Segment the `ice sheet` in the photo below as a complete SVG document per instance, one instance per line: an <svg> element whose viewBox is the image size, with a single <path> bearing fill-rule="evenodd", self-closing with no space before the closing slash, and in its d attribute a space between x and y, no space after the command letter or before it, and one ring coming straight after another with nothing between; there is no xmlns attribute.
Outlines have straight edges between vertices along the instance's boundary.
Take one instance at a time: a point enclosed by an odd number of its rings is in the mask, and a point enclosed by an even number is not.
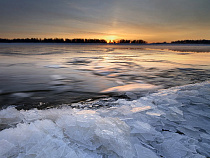
<svg viewBox="0 0 210 158"><path fill-rule="evenodd" d="M192 157L201 158L210 157L210 115L208 115L210 110L210 102L209 98L210 86L210 82L195 84L172 88L160 91L132 101L121 99L110 102L113 105L111 107L92 109L87 107L84 109L73 109L70 107L65 107L58 109L54 108L46 110L41 110L33 109L26 111L23 110L19 111L12 106L0 111L0 122L2 130L0 132L0 158L13 157L23 158L28 157L73 158L100 158L104 157L115 158L139 158L144 157L153 158L160 157L173 158Z"/></svg>

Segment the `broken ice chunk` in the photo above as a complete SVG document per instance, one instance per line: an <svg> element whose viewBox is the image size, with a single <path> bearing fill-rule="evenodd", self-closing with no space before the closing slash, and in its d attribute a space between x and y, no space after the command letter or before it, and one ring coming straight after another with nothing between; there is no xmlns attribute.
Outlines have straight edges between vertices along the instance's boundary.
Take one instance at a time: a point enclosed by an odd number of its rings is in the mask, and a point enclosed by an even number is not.
<svg viewBox="0 0 210 158"><path fill-rule="evenodd" d="M139 158L143 157L141 158L158 158L158 157L154 152L147 148L142 146L143 145L137 144L134 145L134 146L137 153L137 157Z"/></svg>
<svg viewBox="0 0 210 158"><path fill-rule="evenodd" d="M173 107L169 107L169 109L173 110L172 111L177 113L178 114L182 115L183 117L183 111L182 111L176 107L174 105Z"/></svg>
<svg viewBox="0 0 210 158"><path fill-rule="evenodd" d="M201 133L200 136L204 139L208 139L206 140L210 141L210 135L209 135L205 133Z"/></svg>
<svg viewBox="0 0 210 158"><path fill-rule="evenodd" d="M163 111L156 108L154 108L150 111L147 111L146 114L152 116L158 116L165 115L165 113Z"/></svg>
<svg viewBox="0 0 210 158"><path fill-rule="evenodd" d="M23 118L23 116L19 111L12 107L9 107L9 108L1 110L0 113L0 124L9 125L13 125L21 122Z"/></svg>
<svg viewBox="0 0 210 158"><path fill-rule="evenodd" d="M131 99L137 99L137 95L133 94L135 93L130 92L126 92L125 95Z"/></svg>
<svg viewBox="0 0 210 158"><path fill-rule="evenodd" d="M161 114L160 113L150 112L146 112L147 115L156 116L161 116Z"/></svg>
<svg viewBox="0 0 210 158"><path fill-rule="evenodd" d="M176 114L178 113L173 112L169 112L169 110L166 114L165 118L169 120L174 122L179 121L185 121L185 119L179 115Z"/></svg>
<svg viewBox="0 0 210 158"><path fill-rule="evenodd" d="M166 133L164 141L161 145L161 152L165 157L176 158L181 157L193 157L193 155L197 154L195 149L194 146L195 145L194 142L191 143L189 138L183 135L176 134Z"/></svg>
<svg viewBox="0 0 210 158"><path fill-rule="evenodd" d="M77 114L95 114L96 112L97 111L89 110L83 110L76 113Z"/></svg>
<svg viewBox="0 0 210 158"><path fill-rule="evenodd" d="M137 121L135 122L134 122L132 126L134 126L137 130L138 128L138 132L141 133L142 133L143 130L143 133L146 133L150 131L151 129L151 125L147 123L138 121Z"/></svg>
<svg viewBox="0 0 210 158"><path fill-rule="evenodd" d="M209 108L205 108L205 112L201 107L202 106L197 107L199 106L195 107L197 106L191 106L193 107L189 107L187 110L192 113L198 115L204 116L210 118L209 111L210 113L210 109Z"/></svg>
<svg viewBox="0 0 210 158"><path fill-rule="evenodd" d="M135 113L148 110L151 109L151 106L144 106L140 107L136 107L131 109L132 112Z"/></svg>
<svg viewBox="0 0 210 158"><path fill-rule="evenodd" d="M125 158L129 157L133 157L133 151L129 138L129 127L123 122L118 119L114 118L103 118L97 115L90 113L92 114L84 114L80 113L79 115L64 116L59 119L56 123L59 127L65 129L65 135L69 137L68 138L81 146L90 150L95 150L100 147L101 148L102 148L105 153L113 152L120 156L124 157Z"/></svg>
<svg viewBox="0 0 210 158"><path fill-rule="evenodd" d="M2 139L1 141L0 139L0 148L1 146L0 151L0 156L3 155L4 155L14 148L15 146L15 145L11 143L6 140Z"/></svg>
<svg viewBox="0 0 210 158"><path fill-rule="evenodd" d="M132 126L131 134L133 134L137 136L140 140L146 142L150 141L154 141L156 137L160 137L159 131L158 133L150 124L149 124L145 122L137 121L136 121L132 123L131 128Z"/></svg>
<svg viewBox="0 0 210 158"><path fill-rule="evenodd" d="M177 130L180 131L186 135L187 135L193 138L199 139L200 137L198 130L192 128L182 127L178 127Z"/></svg>

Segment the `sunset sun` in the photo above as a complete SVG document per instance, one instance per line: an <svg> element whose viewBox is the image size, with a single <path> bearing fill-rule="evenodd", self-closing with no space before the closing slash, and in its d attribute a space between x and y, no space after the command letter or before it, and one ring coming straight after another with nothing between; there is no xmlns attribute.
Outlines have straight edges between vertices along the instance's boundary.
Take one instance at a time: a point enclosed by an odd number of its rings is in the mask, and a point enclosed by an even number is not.
<svg viewBox="0 0 210 158"><path fill-rule="evenodd" d="M114 43L114 41L118 38L115 36L108 36L106 38L105 36L105 40L108 42L106 43Z"/></svg>

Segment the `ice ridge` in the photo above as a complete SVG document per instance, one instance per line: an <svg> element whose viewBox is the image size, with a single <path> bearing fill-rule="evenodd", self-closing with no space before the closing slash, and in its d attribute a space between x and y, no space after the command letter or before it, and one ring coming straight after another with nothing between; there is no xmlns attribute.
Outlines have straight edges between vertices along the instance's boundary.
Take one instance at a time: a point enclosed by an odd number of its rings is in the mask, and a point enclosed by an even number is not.
<svg viewBox="0 0 210 158"><path fill-rule="evenodd" d="M13 106L0 111L0 126L2 130L0 132L0 157L3 158L11 157L24 158L28 157L39 158L102 158L106 157L111 158L154 158L158 157L173 158L201 158L210 157L210 95L210 82L205 82L201 83L171 88L160 91L132 101L121 99L113 102L113 106L104 108L94 109L73 109L70 107L65 107L58 109L37 110L37 109L17 111Z"/></svg>

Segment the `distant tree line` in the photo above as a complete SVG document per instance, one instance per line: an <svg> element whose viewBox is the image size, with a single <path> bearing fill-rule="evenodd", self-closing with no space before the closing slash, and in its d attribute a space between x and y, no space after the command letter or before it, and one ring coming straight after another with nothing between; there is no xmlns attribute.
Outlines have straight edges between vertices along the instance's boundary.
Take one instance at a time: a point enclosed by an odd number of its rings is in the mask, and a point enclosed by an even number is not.
<svg viewBox="0 0 210 158"><path fill-rule="evenodd" d="M43 38L45 39L37 38L30 38L18 39L20 38L14 39L4 39L0 38L0 43L107 43L107 41L102 39L71 39L55 38Z"/></svg>
<svg viewBox="0 0 210 158"><path fill-rule="evenodd" d="M127 43L140 44L146 44L147 42L143 40L126 40L122 39L116 42L119 43Z"/></svg>
<svg viewBox="0 0 210 158"><path fill-rule="evenodd" d="M210 40L206 40L202 39L204 40L183 40L173 41L170 43L179 44L210 44Z"/></svg>
<svg viewBox="0 0 210 158"><path fill-rule="evenodd" d="M71 39L55 38L43 38L45 39L37 38L24 38L8 39L4 39L0 38L0 43L107 43L107 41L103 39ZM111 42L114 43L127 43L142 44L146 44L147 42L143 40L128 40L122 39L120 40Z"/></svg>

